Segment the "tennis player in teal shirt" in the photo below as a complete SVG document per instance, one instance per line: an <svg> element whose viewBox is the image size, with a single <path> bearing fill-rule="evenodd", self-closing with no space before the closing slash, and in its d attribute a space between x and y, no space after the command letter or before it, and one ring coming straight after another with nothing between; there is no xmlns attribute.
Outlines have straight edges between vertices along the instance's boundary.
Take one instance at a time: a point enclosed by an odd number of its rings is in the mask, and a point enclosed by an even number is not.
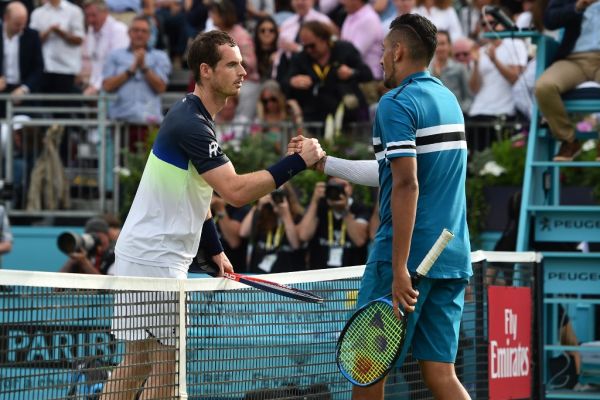
<svg viewBox="0 0 600 400"><path fill-rule="evenodd" d="M468 230L466 220L465 184L467 163L467 150L463 116L457 99L440 81L430 75L427 69L436 47L436 28L428 19L415 14L406 14L394 20L383 43L382 65L384 70L384 84L391 90L380 99L373 129L373 144L376 160L354 161L328 157L320 164L327 175L337 176L355 183L380 187L380 223L366 267L358 298L358 307L392 292L393 305L411 313L406 341L412 344L413 356L418 359L424 381L436 399L461 400L470 398L456 376L454 365L458 346L459 330L463 309L465 288L472 273ZM412 288L410 276L445 227L456 235L418 286L419 292ZM353 387L353 400L383 400L385 379L370 387ZM297 151L301 146L301 138L297 138L288 150Z"/></svg>

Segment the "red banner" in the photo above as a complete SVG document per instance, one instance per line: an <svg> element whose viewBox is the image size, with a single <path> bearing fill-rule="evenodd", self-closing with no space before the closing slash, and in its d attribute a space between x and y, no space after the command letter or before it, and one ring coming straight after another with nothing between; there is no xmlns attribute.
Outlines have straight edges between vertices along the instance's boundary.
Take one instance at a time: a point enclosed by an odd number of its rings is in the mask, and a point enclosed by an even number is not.
<svg viewBox="0 0 600 400"><path fill-rule="evenodd" d="M531 288L489 286L488 291L488 317L489 339L488 358L489 400L526 399L531 398L531 380L532 376L531 357Z"/></svg>

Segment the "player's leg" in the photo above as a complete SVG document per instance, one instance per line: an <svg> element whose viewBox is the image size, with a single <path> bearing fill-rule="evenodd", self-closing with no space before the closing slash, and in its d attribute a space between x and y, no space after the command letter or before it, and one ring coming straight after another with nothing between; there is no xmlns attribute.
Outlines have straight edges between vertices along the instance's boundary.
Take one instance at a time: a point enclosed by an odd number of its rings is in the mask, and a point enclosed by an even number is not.
<svg viewBox="0 0 600 400"><path fill-rule="evenodd" d="M175 347L163 345L154 340L149 355L152 370L144 386L144 390L138 400L155 399L175 399L177 394L177 376L176 351Z"/></svg>
<svg viewBox="0 0 600 400"><path fill-rule="evenodd" d="M352 393L352 400L383 400L384 396L385 378L373 385L366 387L353 386Z"/></svg>
<svg viewBox="0 0 600 400"><path fill-rule="evenodd" d="M469 395L456 376L454 364L458 347L460 331L460 325L464 303L464 294L467 283L467 279L425 279L431 286L427 298L423 304L419 320L414 332L413 349L414 358L418 359L424 381L433 394L436 400L444 399L461 400L470 399Z"/></svg>
<svg viewBox="0 0 600 400"><path fill-rule="evenodd" d="M390 262L377 262L368 264L367 265L361 282L361 286L357 303L357 309L371 301L390 294L391 288L390 284L393 280L393 274ZM412 338L415 327L418 321L423 302L427 298L429 287L425 285L423 287L419 286L419 297L415 310L408 319L406 336L402 352L396 364L401 365L406 357ZM373 385L366 387L353 386L352 395L352 400L384 400L385 379L382 380Z"/></svg>
<svg viewBox="0 0 600 400"><path fill-rule="evenodd" d="M471 398L458 379L456 375L453 363L447 363L431 361L419 361L421 371L424 381L436 400L467 400Z"/></svg>
<svg viewBox="0 0 600 400"><path fill-rule="evenodd" d="M143 340L139 341L129 341L125 342L125 353L119 365L113 369L111 374L104 387L99 400L134 400L142 385L149 375L152 369L150 362L148 349L149 345L148 340Z"/></svg>

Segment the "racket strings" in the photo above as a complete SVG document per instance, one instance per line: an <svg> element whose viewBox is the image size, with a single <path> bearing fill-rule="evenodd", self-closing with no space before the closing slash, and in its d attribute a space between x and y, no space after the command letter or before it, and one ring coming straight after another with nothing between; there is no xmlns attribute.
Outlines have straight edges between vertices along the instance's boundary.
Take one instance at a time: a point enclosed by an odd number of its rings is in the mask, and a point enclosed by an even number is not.
<svg viewBox="0 0 600 400"><path fill-rule="evenodd" d="M339 356L339 364L352 380L360 384L368 384L377 380L388 371L396 359L405 334L405 322L396 318L391 305L381 302L376 302L361 311L348 327L340 343Z"/></svg>

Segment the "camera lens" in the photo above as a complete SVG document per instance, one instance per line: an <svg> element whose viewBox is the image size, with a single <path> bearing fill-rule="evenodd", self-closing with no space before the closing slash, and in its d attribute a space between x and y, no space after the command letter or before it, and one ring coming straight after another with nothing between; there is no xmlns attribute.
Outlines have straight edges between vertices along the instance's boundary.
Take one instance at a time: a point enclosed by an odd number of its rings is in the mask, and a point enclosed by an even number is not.
<svg viewBox="0 0 600 400"><path fill-rule="evenodd" d="M100 243L98 236L94 234L89 234L85 233L80 235L74 232L64 232L58 236L57 241L57 246L59 250L68 255L69 254L78 251L84 250L88 252L94 249L94 247Z"/></svg>
<svg viewBox="0 0 600 400"><path fill-rule="evenodd" d="M279 204L283 202L285 197L285 193L283 190L279 189L275 191L274 190L271 194L271 197L274 203Z"/></svg>
<svg viewBox="0 0 600 400"><path fill-rule="evenodd" d="M327 183L326 188L325 195L328 200L335 201L340 200L344 192L344 186L340 184L334 183Z"/></svg>
<svg viewBox="0 0 600 400"><path fill-rule="evenodd" d="M64 232L58 236L57 243L59 250L66 254L72 253L77 250L78 246L78 235L72 232Z"/></svg>

